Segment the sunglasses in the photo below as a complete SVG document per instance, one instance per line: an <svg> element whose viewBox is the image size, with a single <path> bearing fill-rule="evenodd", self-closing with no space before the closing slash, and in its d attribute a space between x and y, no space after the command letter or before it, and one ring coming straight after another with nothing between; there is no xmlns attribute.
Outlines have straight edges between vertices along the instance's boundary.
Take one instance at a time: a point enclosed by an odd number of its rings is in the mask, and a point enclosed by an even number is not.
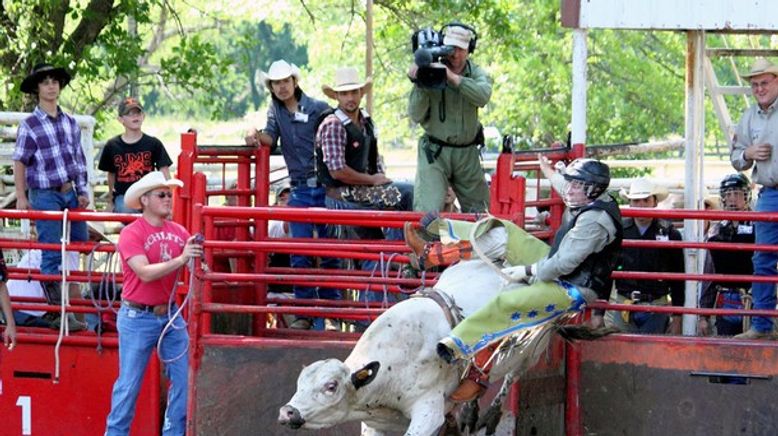
<svg viewBox="0 0 778 436"><path fill-rule="evenodd" d="M154 193L150 193L146 195L149 195L154 196L160 199L168 198L172 198L173 196L172 192L158 192Z"/></svg>

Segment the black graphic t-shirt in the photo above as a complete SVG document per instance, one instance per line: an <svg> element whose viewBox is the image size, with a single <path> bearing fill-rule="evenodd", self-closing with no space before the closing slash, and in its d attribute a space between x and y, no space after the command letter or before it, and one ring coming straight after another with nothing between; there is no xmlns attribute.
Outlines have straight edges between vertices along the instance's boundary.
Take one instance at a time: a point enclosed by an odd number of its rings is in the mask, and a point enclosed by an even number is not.
<svg viewBox="0 0 778 436"><path fill-rule="evenodd" d="M98 166L100 170L115 174L116 178L114 186L115 195L123 195L131 184L150 172L165 167L169 167L172 162L163 145L157 138L144 134L140 140L132 144L128 144L122 140L121 135L114 137L107 142L102 153Z"/></svg>

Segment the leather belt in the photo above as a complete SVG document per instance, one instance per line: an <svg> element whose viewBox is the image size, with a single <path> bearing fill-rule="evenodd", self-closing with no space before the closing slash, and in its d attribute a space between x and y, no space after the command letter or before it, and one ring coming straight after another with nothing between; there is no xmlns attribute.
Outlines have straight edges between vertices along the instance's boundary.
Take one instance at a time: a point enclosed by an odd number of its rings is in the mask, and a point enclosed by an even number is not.
<svg viewBox="0 0 778 436"><path fill-rule="evenodd" d="M168 304L154 305L147 305L136 303L126 300L122 300L122 304L132 309L144 312L151 313L157 316L162 316L167 314L168 308Z"/></svg>
<svg viewBox="0 0 778 436"><path fill-rule="evenodd" d="M349 187L344 186L342 187L326 187L326 196L336 200L345 201L343 198L343 194L347 192Z"/></svg>
<svg viewBox="0 0 778 436"><path fill-rule="evenodd" d="M306 179L294 179L290 180L290 186L294 188L301 187L307 187L314 188L322 186L318 181L316 177L311 177Z"/></svg>
<svg viewBox="0 0 778 436"><path fill-rule="evenodd" d="M634 291L618 290L618 293L623 297L636 303L650 303L656 300L664 297L664 295L660 296L657 296L639 291Z"/></svg>
<svg viewBox="0 0 778 436"><path fill-rule="evenodd" d="M47 188L42 188L40 189L54 191L62 193L66 193L70 192L73 188L73 183L69 181L62 184L64 185L59 186L55 186Z"/></svg>

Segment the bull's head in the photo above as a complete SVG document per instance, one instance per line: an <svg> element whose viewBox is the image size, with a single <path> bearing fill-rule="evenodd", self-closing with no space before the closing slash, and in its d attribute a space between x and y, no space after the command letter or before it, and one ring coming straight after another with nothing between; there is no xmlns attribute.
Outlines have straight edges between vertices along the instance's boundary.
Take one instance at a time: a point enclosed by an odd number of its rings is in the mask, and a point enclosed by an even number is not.
<svg viewBox="0 0 778 436"><path fill-rule="evenodd" d="M344 363L336 359L329 359L322 361L318 361L304 368L298 378L297 391L290 401L280 409L278 420L280 424L287 425L294 429L302 427L313 429L330 427L346 421L351 410L356 391L372 382L377 374L380 367L379 362L375 361L352 373Z"/></svg>

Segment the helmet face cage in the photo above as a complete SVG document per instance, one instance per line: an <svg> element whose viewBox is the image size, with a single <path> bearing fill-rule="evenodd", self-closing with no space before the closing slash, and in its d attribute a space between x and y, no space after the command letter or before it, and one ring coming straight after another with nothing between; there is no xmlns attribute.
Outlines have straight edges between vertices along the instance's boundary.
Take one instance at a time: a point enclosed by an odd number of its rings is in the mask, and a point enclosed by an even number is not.
<svg viewBox="0 0 778 436"><path fill-rule="evenodd" d="M743 174L731 174L723 179L720 185L719 194L721 201L722 208L729 211L746 210L750 208L751 196L750 182ZM740 206L737 195L742 194L743 204Z"/></svg>
<svg viewBox="0 0 778 436"><path fill-rule="evenodd" d="M725 210L733 211L740 210L745 210L749 208L751 198L751 192L749 188L739 187L731 187L720 190L720 196L722 207ZM739 192L742 196L743 200L743 204L742 206L738 204L737 197L735 197Z"/></svg>
<svg viewBox="0 0 778 436"><path fill-rule="evenodd" d="M577 208L585 206L592 202L606 190L607 186L605 186L576 178L569 177L566 177L567 184L565 185L562 197L566 205L571 208Z"/></svg>

